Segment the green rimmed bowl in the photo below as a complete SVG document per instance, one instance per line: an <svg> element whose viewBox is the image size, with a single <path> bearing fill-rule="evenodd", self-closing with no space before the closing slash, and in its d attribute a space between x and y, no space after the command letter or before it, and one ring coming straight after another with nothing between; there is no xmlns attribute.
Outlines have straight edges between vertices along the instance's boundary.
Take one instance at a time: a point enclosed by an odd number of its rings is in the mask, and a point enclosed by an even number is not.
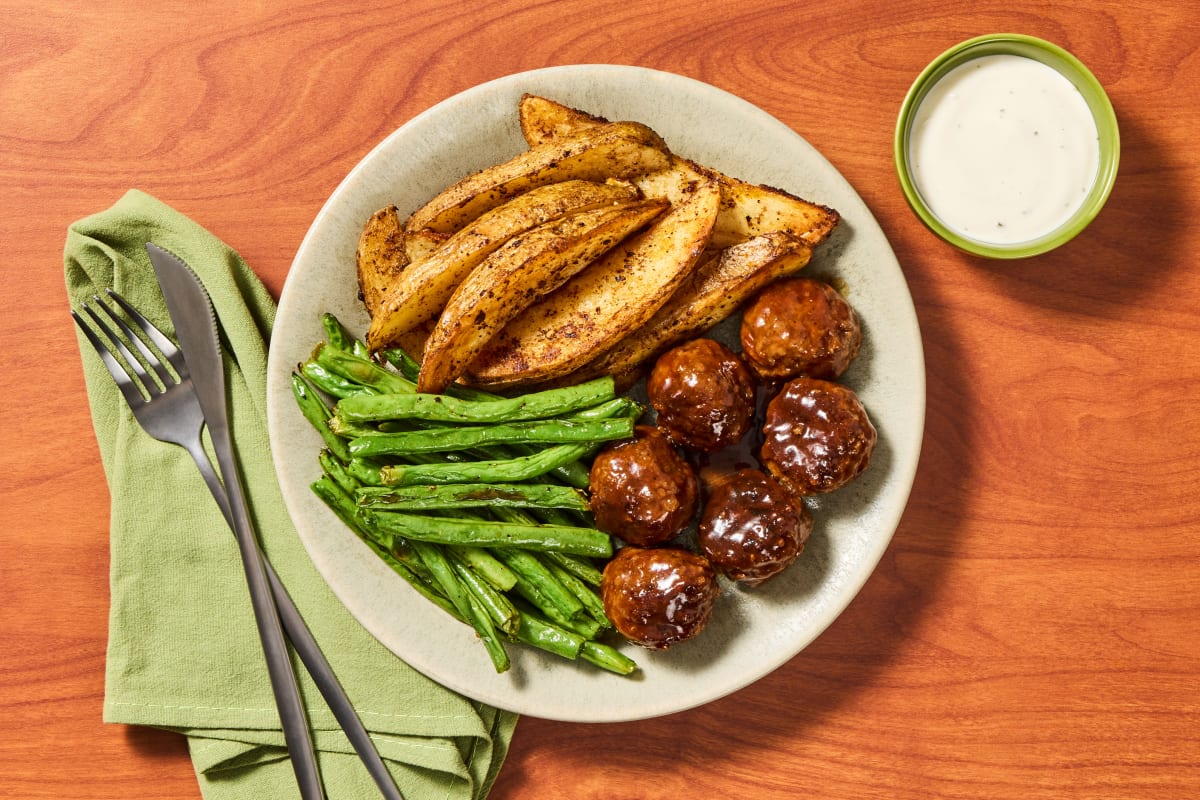
<svg viewBox="0 0 1200 800"><path fill-rule="evenodd" d="M1086 228L1104 206L1116 179L1120 153L1119 128L1113 108L1103 87L1082 62L1063 48L1044 40L1022 34L1002 33L975 37L948 49L931 62L914 81L901 106L894 137L894 157L901 187L910 206L925 225L941 239L968 253L994 259L1019 259L1043 254L1068 242ZM1034 239L1010 244L1001 244L969 238L947 226L930 208L920 193L910 167L910 135L918 107L935 85L952 70L975 58L995 55L1016 55L1039 61L1060 73L1079 91L1091 112L1099 136L1099 164L1090 191L1074 214L1058 227Z"/></svg>

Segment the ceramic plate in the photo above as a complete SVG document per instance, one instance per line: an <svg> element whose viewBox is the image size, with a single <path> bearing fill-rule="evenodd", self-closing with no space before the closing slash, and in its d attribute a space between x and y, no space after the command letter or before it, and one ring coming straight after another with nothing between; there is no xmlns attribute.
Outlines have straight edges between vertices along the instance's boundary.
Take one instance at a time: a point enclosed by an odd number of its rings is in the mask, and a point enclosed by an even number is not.
<svg viewBox="0 0 1200 800"><path fill-rule="evenodd" d="M543 69L502 78L459 94L424 112L386 138L353 169L323 207L299 249L282 294L270 350L269 423L275 464L290 514L317 569L353 615L386 646L419 671L466 696L516 712L551 719L594 722L647 718L691 708L734 692L779 667L804 648L838 616L863 585L886 548L906 504L918 459L924 419L924 364L918 325L904 277L886 238L854 189L817 150L779 121L737 97L696 80L640 68L586 65ZM320 314L329 310L359 333L369 322L357 298L354 252L361 227L371 213L392 202L403 216L463 175L513 156L524 148L515 109L524 92L537 93L607 118L637 120L657 130L675 152L748 181L776 186L838 210L844 220L832 238L821 246L806 272L838 280L864 321L862 353L842 380L857 391L881 434L871 467L855 483L813 504L816 526L804 555L787 572L755 591L726 585L711 623L701 635L666 652L650 652L627 644L624 648L642 667L634 677L622 677L516 646L509 647L514 666L498 675L471 631L419 596L363 545L313 495L308 486L318 475L319 438L298 413L290 392L289 373L322 337Z"/></svg>

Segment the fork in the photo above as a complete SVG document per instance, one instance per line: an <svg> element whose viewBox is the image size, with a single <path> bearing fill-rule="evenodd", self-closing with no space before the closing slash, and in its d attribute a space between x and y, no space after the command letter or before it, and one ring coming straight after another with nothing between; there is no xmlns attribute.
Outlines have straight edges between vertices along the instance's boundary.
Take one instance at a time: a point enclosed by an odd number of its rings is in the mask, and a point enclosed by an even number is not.
<svg viewBox="0 0 1200 800"><path fill-rule="evenodd" d="M226 520L233 525L228 495L203 447L201 435L204 419L183 354L173 342L113 289L105 290L165 359L167 364L97 295L92 300L142 356L140 361L89 303L82 304L91 324L73 309L72 316L118 386L139 424L154 438L187 449ZM404 799L332 669L275 571L259 552L282 628L383 796L389 800ZM304 797L324 797L307 724L289 659L282 658L286 676L291 678L290 709L281 709L281 720L294 728L287 741L301 741L300 753L292 753L298 778ZM132 377L113 353L114 348L134 375ZM113 345L111 349L96 332L98 328ZM157 380L142 365L148 364Z"/></svg>

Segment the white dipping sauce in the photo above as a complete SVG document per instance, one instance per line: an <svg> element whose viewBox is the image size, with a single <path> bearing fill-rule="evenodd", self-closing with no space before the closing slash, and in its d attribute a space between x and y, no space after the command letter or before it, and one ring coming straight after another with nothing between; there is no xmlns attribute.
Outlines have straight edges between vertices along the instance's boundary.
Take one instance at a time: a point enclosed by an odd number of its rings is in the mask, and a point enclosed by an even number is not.
<svg viewBox="0 0 1200 800"><path fill-rule="evenodd" d="M943 224L965 238L992 244L1014 244L1032 240L1059 228L1082 205L1094 182L1099 166L1099 141L1096 123L1081 93L1056 70L1034 59L1010 54L978 57L955 68L938 81L921 102L914 117L909 144L910 171L920 196Z"/></svg>

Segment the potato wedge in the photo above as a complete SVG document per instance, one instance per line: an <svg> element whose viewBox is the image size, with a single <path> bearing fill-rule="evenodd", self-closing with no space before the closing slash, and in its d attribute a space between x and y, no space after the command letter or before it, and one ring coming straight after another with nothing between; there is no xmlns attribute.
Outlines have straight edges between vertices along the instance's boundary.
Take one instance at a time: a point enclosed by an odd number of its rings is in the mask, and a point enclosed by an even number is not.
<svg viewBox="0 0 1200 800"><path fill-rule="evenodd" d="M622 337L639 328L670 298L704 253L720 206L720 188L711 180L699 184L645 231L623 242L512 320L488 344L468 370L468 383L492 387L517 386L546 381L569 373L616 344Z"/></svg>
<svg viewBox="0 0 1200 800"><path fill-rule="evenodd" d="M539 96L525 93L519 102L518 115L523 137L531 147L574 134L587 127L598 127L606 124L608 120Z"/></svg>
<svg viewBox="0 0 1200 800"><path fill-rule="evenodd" d="M607 124L610 120L541 96L525 93L518 102L518 118L523 137L531 148L563 137L576 134L582 130Z"/></svg>
<svg viewBox="0 0 1200 800"><path fill-rule="evenodd" d="M441 392L467 369L490 339L514 317L538 299L553 290L633 232L645 226L670 205L664 200L640 200L574 214L548 222L507 242L480 263L455 290L426 343L417 385L420 392Z"/></svg>
<svg viewBox="0 0 1200 800"><path fill-rule="evenodd" d="M363 226L356 252L356 266L360 296L372 320L386 307L387 301L408 265L423 259L446 239L446 235L428 231L404 232L395 205L390 205L375 212Z"/></svg>
<svg viewBox="0 0 1200 800"><path fill-rule="evenodd" d="M640 367L676 343L702 334L733 313L762 287L779 278L796 273L809 263L813 249L808 243L786 231L774 231L727 248L698 267L670 300L643 326L625 337L614 347L571 375L572 382L611 373L623 387L630 385Z"/></svg>
<svg viewBox="0 0 1200 800"><path fill-rule="evenodd" d="M815 246L826 239L839 222L839 216L834 209L812 203L773 187L748 183L674 154L667 169L646 174L634 180L647 197L666 197L674 202L697 181L707 178L719 181L722 191L722 209L713 233L713 247L723 248L775 230L785 230ZM604 119L539 96L525 94L519 104L519 117L523 135L531 146L541 146L559 137L574 136L606 124Z"/></svg>
<svg viewBox="0 0 1200 800"><path fill-rule="evenodd" d="M628 178L665 168L671 159L663 138L646 126L635 122L615 122L588 129L532 147L511 159L468 176L443 191L413 213L405 224L406 231L424 228L452 234L483 213L537 186L572 179L603 181L609 178Z"/></svg>
<svg viewBox="0 0 1200 800"><path fill-rule="evenodd" d="M713 242L714 247L725 247L741 243L769 232L783 230L813 246L820 244L830 235L840 221L840 216L836 210L807 201L774 187L752 184L728 176L691 162L691 167L720 181L722 189L722 212L714 229Z"/></svg>
<svg viewBox="0 0 1200 800"><path fill-rule="evenodd" d="M615 182L601 183L577 179L535 188L485 213L447 239L424 259L414 261L401 273L392 278L386 298L372 318L366 339L369 348L374 352L398 343L424 322L437 318L456 288L480 262L511 238L549 221L573 213L637 199L638 192L632 185Z"/></svg>
<svg viewBox="0 0 1200 800"><path fill-rule="evenodd" d="M404 246L405 235L396 207L390 205L375 212L368 220L361 231L356 253L356 268L360 295L369 314L373 319L382 306L390 288L398 278L409 262Z"/></svg>

